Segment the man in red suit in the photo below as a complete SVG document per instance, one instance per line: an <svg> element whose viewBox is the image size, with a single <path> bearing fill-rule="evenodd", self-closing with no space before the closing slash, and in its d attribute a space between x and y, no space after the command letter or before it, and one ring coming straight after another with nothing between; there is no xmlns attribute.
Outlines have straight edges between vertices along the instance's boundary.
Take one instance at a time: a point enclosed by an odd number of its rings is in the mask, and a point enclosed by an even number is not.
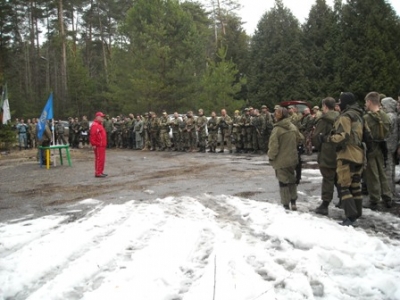
<svg viewBox="0 0 400 300"><path fill-rule="evenodd" d="M102 112L97 112L93 123L90 129L90 142L94 151L95 157L95 177L99 178L103 178L108 175L103 173L105 162L105 155L107 143L107 135L105 130L102 124L105 116Z"/></svg>

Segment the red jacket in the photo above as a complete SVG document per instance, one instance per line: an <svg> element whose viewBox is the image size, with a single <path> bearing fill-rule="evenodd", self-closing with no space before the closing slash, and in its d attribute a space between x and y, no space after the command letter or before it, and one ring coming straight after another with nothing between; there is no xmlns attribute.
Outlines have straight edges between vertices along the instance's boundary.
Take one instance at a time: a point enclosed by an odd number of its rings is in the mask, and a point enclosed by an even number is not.
<svg viewBox="0 0 400 300"><path fill-rule="evenodd" d="M106 147L107 145L107 135L105 130L102 124L99 120L94 120L90 130L90 142L92 146L101 147Z"/></svg>

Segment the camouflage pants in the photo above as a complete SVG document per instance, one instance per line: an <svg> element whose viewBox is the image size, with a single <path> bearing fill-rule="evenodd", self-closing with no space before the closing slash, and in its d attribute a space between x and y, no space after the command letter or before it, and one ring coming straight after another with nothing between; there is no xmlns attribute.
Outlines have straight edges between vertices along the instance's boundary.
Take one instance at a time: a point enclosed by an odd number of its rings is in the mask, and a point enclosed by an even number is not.
<svg viewBox="0 0 400 300"><path fill-rule="evenodd" d="M218 138L217 131L215 130L211 131L209 131L208 139L208 143L210 147L211 150L211 148L215 149L217 145L217 140Z"/></svg>
<svg viewBox="0 0 400 300"><path fill-rule="evenodd" d="M296 177L295 173L296 165L285 168L277 169L275 171L276 178L278 179L280 192L281 204L285 205L289 205L290 201L293 200L297 200L297 192Z"/></svg>
<svg viewBox="0 0 400 300"><path fill-rule="evenodd" d="M254 128L253 127L252 138L252 147L254 151L260 150L264 150L262 146L262 137L258 130Z"/></svg>
<svg viewBox="0 0 400 300"><path fill-rule="evenodd" d="M143 143L144 145L144 149L150 150L149 149L151 148L151 144L150 135L148 130L144 130L144 139Z"/></svg>
<svg viewBox="0 0 400 300"><path fill-rule="evenodd" d="M161 144L163 149L172 147L171 146L171 143L169 135L169 132L166 130L161 130L160 133L160 138Z"/></svg>
<svg viewBox="0 0 400 300"><path fill-rule="evenodd" d="M375 157L368 156L368 163L365 172L368 192L370 200L370 203L378 203L381 198L386 202L392 202L392 193L389 186L384 169L384 162L383 155L380 151Z"/></svg>
<svg viewBox="0 0 400 300"><path fill-rule="evenodd" d="M182 150L182 141L181 134L178 130L177 132L173 132L173 142L175 150L180 150L178 151Z"/></svg>
<svg viewBox="0 0 400 300"><path fill-rule="evenodd" d="M188 146L190 149L194 149L196 148L197 138L196 133L193 129L192 131L188 131Z"/></svg>
<svg viewBox="0 0 400 300"><path fill-rule="evenodd" d="M221 129L221 134L222 138L220 147L222 151L223 149L224 151L224 147L225 141L227 146L227 147L230 152L232 149L231 137L231 133L229 129Z"/></svg>
<svg viewBox="0 0 400 300"><path fill-rule="evenodd" d="M206 145L207 137L206 131L204 130L202 130L198 132L199 147L202 149L205 149Z"/></svg>
<svg viewBox="0 0 400 300"><path fill-rule="evenodd" d="M336 168L334 168L320 167L320 172L323 178L322 180L321 193L321 199L326 202L330 203L332 201L334 192L334 189L335 185L338 189L338 184L337 180L338 180L336 172ZM338 190L338 195L339 193L339 188ZM339 197L340 199L340 194Z"/></svg>
<svg viewBox="0 0 400 300"><path fill-rule="evenodd" d="M390 189L392 194L392 198L395 198L396 196L395 183L395 163L396 151L395 151L391 153L389 151L388 155L388 159L386 163L386 167L385 170L386 176L388 183Z"/></svg>
<svg viewBox="0 0 400 300"><path fill-rule="evenodd" d="M361 182L362 166L354 163L342 160L337 160L337 167L336 171L338 179L338 183L340 187L341 191L342 206L343 206L346 217L351 219L353 221L362 215L362 201Z"/></svg>
<svg viewBox="0 0 400 300"><path fill-rule="evenodd" d="M311 132L306 132L304 133L305 139L305 152L307 155L311 155L312 153L312 135L313 131L309 131Z"/></svg>
<svg viewBox="0 0 400 300"><path fill-rule="evenodd" d="M159 142L159 135L157 131L151 131L150 134L150 138L151 148L152 150L156 150L158 148Z"/></svg>
<svg viewBox="0 0 400 300"><path fill-rule="evenodd" d="M233 143L235 144L236 149L240 149L243 148L242 143L242 139L241 132L239 132L238 130L234 132L232 132Z"/></svg>
<svg viewBox="0 0 400 300"><path fill-rule="evenodd" d="M252 147L252 129L249 127L245 127L242 132L243 132L243 140L244 148L247 149L251 149Z"/></svg>
<svg viewBox="0 0 400 300"><path fill-rule="evenodd" d="M187 131L183 131L181 134L182 150L184 150L189 149L190 145L189 147L189 133Z"/></svg>

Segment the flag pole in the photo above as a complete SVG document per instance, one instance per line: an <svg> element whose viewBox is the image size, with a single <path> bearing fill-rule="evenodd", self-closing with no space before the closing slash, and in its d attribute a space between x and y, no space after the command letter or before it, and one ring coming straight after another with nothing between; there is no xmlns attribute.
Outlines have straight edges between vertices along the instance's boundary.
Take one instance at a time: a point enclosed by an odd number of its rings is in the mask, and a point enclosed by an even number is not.
<svg viewBox="0 0 400 300"><path fill-rule="evenodd" d="M56 145L57 141L55 139L55 127L54 118L52 118L52 126L53 132L52 130L53 141L53 145ZM53 154L53 158L54 166L56 166L56 155L54 153L55 149L53 149L52 154Z"/></svg>

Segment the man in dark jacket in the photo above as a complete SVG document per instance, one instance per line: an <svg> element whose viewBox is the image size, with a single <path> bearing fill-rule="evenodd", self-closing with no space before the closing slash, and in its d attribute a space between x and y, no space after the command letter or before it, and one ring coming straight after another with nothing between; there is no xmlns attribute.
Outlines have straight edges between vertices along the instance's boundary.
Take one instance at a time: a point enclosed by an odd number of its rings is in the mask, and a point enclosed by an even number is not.
<svg viewBox="0 0 400 300"><path fill-rule="evenodd" d="M317 160L322 177L323 177L321 189L321 195L322 203L315 211L317 214L328 215L328 207L333 197L334 187L337 183L336 166L337 166L336 157L336 144L332 143L328 143L321 141L320 137L330 135L335 121L339 114L335 109L336 102L334 98L329 97L322 100L322 108L323 114L317 121L312 138L312 144L318 151L318 155Z"/></svg>
<svg viewBox="0 0 400 300"><path fill-rule="evenodd" d="M297 149L298 143L304 139L304 138L295 125L293 125L289 117L289 114L286 108L278 108L275 112L275 117L276 121L270 137L268 149L268 155L271 166L274 168L276 176L279 182L281 202L285 209L289 209L289 202L291 205L291 210L297 210L296 202L297 198L297 193L296 176L295 172L298 161Z"/></svg>
<svg viewBox="0 0 400 300"><path fill-rule="evenodd" d="M107 176L107 174L104 174L105 156L107 144L107 134L102 124L105 116L102 112L97 112L95 116L96 116L94 121L90 129L90 142L94 151L95 157L95 177L99 178L103 178Z"/></svg>

